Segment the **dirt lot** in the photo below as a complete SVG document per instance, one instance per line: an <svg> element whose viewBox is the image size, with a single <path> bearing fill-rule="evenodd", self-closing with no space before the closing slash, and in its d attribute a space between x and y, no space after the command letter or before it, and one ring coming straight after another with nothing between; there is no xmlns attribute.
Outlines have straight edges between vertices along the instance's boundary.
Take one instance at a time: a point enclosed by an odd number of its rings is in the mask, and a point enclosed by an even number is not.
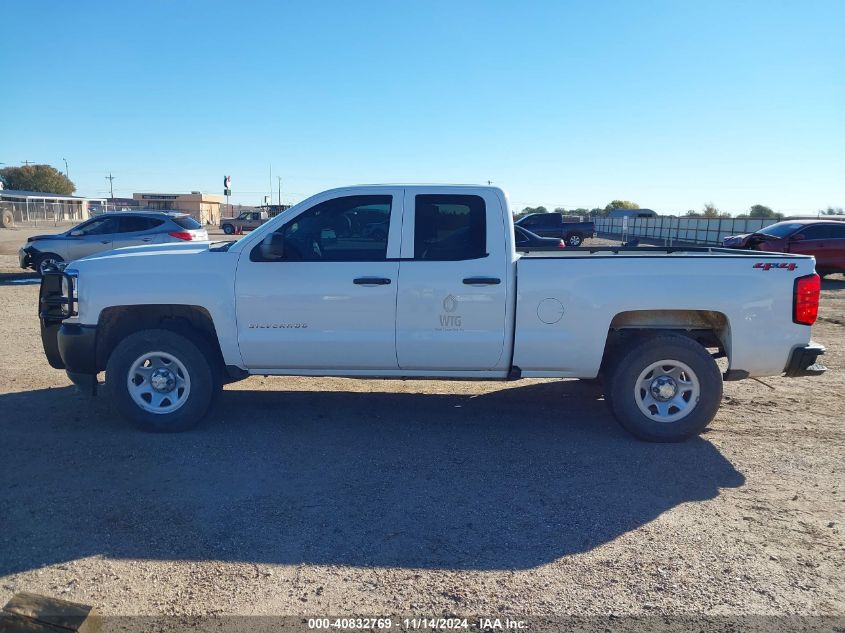
<svg viewBox="0 0 845 633"><path fill-rule="evenodd" d="M0 605L18 591L43 593L98 606L104 614L499 614L660 614L664 615L845 614L844 516L845 502L845 282L840 275L824 283L822 315L813 337L827 346L829 372L819 379L773 379L726 384L724 406L702 439L678 445L649 445L632 440L610 417L599 391L574 381L465 382L252 378L227 388L206 423L197 431L173 436L140 434L115 415L107 400L77 394L63 373L49 368L40 350L36 312L37 285L17 282L15 252L25 233L0 230L0 338L6 342L0 349Z"/></svg>

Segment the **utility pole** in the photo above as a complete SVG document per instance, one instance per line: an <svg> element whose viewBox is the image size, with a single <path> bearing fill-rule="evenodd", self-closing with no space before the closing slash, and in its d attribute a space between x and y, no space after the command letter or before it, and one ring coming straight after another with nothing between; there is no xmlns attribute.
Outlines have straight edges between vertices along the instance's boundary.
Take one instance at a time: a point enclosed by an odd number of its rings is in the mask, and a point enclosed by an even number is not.
<svg viewBox="0 0 845 633"><path fill-rule="evenodd" d="M278 182L278 205L281 206L281 184L282 180L281 176L277 176Z"/></svg>
<svg viewBox="0 0 845 633"><path fill-rule="evenodd" d="M69 181L69 174L68 163L66 159L65 158L61 159L64 161L66 169L66 177Z"/></svg>
<svg viewBox="0 0 845 633"><path fill-rule="evenodd" d="M110 172L108 176L104 177L110 182L110 197L113 201L114 198L113 189L113 181L115 178Z"/></svg>
<svg viewBox="0 0 845 633"><path fill-rule="evenodd" d="M31 161L26 160L22 162L26 165L24 166L29 166L30 162Z"/></svg>

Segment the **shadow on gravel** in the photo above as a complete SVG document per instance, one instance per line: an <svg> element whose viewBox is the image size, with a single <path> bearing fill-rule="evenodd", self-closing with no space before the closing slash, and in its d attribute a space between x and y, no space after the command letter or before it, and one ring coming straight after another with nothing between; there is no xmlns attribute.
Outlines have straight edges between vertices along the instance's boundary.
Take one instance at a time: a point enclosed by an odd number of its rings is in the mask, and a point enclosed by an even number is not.
<svg viewBox="0 0 845 633"><path fill-rule="evenodd" d="M22 271L12 273L4 272L0 272L0 285L17 285L38 284L41 282L36 272L26 272Z"/></svg>
<svg viewBox="0 0 845 633"><path fill-rule="evenodd" d="M176 436L136 432L114 414L105 398L89 399L69 387L0 395L3 440L0 449L0 575L88 556L151 559L221 560L266 563L477 569L521 569L542 565L565 555L590 550L644 524L681 503L716 498L720 488L742 486L745 478L703 438L676 445L652 445L633 440L616 425L596 390L570 380L508 387L486 395L268 391L226 391L201 429Z"/></svg>

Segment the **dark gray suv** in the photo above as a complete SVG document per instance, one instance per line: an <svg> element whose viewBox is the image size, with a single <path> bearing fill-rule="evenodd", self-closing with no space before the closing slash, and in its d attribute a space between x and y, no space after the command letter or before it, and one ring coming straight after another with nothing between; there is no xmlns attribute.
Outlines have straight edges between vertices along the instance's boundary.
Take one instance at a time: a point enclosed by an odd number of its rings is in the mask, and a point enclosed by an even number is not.
<svg viewBox="0 0 845 633"><path fill-rule="evenodd" d="M172 212L113 212L103 214L88 220L63 233L52 235L31 236L19 252L20 266L25 269L30 268L42 274L46 268L60 262L68 262L90 255L123 247L185 241L208 241L208 234L205 228L188 214Z"/></svg>

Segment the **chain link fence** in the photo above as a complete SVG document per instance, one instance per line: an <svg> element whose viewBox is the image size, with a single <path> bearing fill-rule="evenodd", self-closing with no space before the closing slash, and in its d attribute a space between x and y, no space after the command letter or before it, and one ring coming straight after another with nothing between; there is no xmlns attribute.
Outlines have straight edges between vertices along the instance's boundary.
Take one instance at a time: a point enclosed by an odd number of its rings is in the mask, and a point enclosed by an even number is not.
<svg viewBox="0 0 845 633"><path fill-rule="evenodd" d="M26 201L0 201L0 216L3 220L3 225L43 226L59 226L63 224L76 224L87 218L88 214L83 205L77 202L40 200L30 200Z"/></svg>

